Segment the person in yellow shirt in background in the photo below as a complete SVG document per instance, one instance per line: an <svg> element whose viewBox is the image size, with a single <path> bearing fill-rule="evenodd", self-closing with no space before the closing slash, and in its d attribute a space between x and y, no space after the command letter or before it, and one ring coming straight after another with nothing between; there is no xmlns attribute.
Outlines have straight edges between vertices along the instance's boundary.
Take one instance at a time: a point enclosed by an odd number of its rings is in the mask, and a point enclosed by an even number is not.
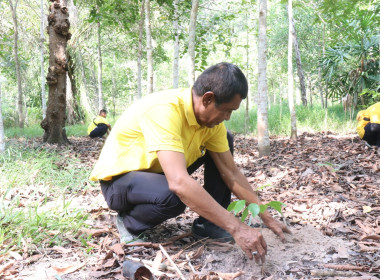
<svg viewBox="0 0 380 280"><path fill-rule="evenodd" d="M365 110L359 111L357 115L357 122L358 120L357 130L359 137L364 140L370 145L380 147L380 102L378 102L369 107Z"/></svg>
<svg viewBox="0 0 380 280"><path fill-rule="evenodd" d="M107 120L106 119L107 115L107 111L105 109L101 109L97 117L93 119L93 121L89 124L87 132L90 137L92 138L101 137L111 130L111 126Z"/></svg>
<svg viewBox="0 0 380 280"><path fill-rule="evenodd" d="M238 67L229 63L220 63L206 69L198 78L191 89L174 89L148 95L136 102L124 112L115 124L103 147L99 158L90 176L91 181L100 181L102 192L109 207L118 213L116 224L122 242L128 243L136 241L140 234L168 219L173 218L184 212L186 205L201 216L193 221L192 234L199 238L210 238L235 241L250 259L254 257L257 262L265 260L267 246L261 232L247 225L226 210L231 200L231 192L248 203L261 203L246 178L241 172L233 160L233 137L227 131L223 121L229 120L232 112L238 109L242 100L246 98L248 91L248 84L244 75ZM266 225L284 241L284 232L290 233L289 229L282 223L274 219L268 211L259 215ZM204 163L204 186L189 176Z"/></svg>

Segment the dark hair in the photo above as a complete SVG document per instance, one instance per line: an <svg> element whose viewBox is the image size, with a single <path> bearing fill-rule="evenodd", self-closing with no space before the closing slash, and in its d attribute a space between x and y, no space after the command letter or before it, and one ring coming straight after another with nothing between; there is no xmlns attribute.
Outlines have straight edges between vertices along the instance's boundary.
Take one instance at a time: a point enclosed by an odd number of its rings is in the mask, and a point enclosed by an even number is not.
<svg viewBox="0 0 380 280"><path fill-rule="evenodd" d="M101 109L99 113L100 114L104 113L107 114L107 110L105 109Z"/></svg>
<svg viewBox="0 0 380 280"><path fill-rule="evenodd" d="M230 63L222 62L208 68L198 77L193 86L193 90L197 96L203 96L206 92L211 91L215 94L215 101L216 105L221 105L219 104L230 102L236 94L239 94L242 99L244 99L247 97L248 89L248 84L245 76L242 72L237 66Z"/></svg>

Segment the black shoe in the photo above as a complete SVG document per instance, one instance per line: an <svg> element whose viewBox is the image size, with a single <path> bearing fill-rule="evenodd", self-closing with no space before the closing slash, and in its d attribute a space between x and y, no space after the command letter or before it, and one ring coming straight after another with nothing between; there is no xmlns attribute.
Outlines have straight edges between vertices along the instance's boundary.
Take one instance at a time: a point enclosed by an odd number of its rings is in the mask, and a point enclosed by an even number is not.
<svg viewBox="0 0 380 280"><path fill-rule="evenodd" d="M198 218L194 220L192 227L192 235L198 239L207 238L213 239L217 239L221 241L233 241L233 237L225 230L206 220L205 222L200 222Z"/></svg>

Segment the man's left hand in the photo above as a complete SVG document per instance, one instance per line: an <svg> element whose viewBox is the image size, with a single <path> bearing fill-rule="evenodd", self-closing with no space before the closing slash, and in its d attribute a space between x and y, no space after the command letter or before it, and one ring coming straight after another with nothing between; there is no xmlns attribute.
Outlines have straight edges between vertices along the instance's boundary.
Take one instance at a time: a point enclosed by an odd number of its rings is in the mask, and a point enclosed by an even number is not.
<svg viewBox="0 0 380 280"><path fill-rule="evenodd" d="M286 225L273 218L268 212L266 212L260 215L260 216L263 221L267 227L273 231L276 235L280 237L281 241L283 242L285 241L285 237L284 233L288 233L291 234L291 232L287 227Z"/></svg>

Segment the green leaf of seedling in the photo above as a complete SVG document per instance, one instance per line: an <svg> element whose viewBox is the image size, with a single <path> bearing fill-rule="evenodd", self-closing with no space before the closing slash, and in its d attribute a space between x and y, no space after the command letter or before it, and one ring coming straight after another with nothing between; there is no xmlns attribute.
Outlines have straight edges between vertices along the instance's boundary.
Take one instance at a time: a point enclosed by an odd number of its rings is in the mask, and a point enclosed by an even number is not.
<svg viewBox="0 0 380 280"><path fill-rule="evenodd" d="M286 205L281 202L277 201L272 201L266 204L271 207L280 213L282 213L282 206Z"/></svg>
<svg viewBox="0 0 380 280"><path fill-rule="evenodd" d="M227 211L231 211L235 208L235 204L236 205L238 201L234 201L232 202L231 202L227 208Z"/></svg>
<svg viewBox="0 0 380 280"><path fill-rule="evenodd" d="M242 200L238 201L235 207L235 211L237 211L234 213L237 213L241 211L243 208L244 210L245 204L246 206L246 202L245 200Z"/></svg>
<svg viewBox="0 0 380 280"><path fill-rule="evenodd" d="M260 208L258 204L254 203L250 203L247 208L248 208L248 209L251 213L252 217L253 217L257 216L260 212Z"/></svg>
<svg viewBox="0 0 380 280"><path fill-rule="evenodd" d="M241 221L244 222L248 215L248 208L245 208L241 217Z"/></svg>
<svg viewBox="0 0 380 280"><path fill-rule="evenodd" d="M268 207L268 205L266 204L261 204L260 207L260 213L264 213L265 211Z"/></svg>

